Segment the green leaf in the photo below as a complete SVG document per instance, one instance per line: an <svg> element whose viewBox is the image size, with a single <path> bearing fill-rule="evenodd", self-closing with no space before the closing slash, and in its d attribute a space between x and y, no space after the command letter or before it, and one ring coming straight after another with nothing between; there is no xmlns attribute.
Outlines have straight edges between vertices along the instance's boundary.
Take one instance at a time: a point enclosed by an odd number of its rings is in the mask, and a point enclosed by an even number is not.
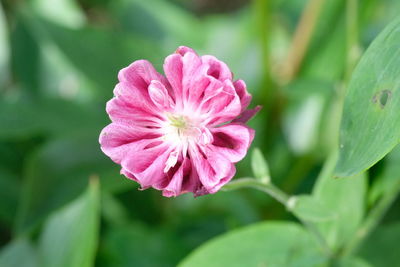
<svg viewBox="0 0 400 267"><path fill-rule="evenodd" d="M14 220L18 202L20 183L16 176L7 170L0 166L0 219L4 222L11 225Z"/></svg>
<svg viewBox="0 0 400 267"><path fill-rule="evenodd" d="M304 229L298 225L293 223L279 222L266 222L257 224L227 233L212 240L206 243L197 249L180 263L179 267L214 266L324 266L325 259L321 255L314 241Z"/></svg>
<svg viewBox="0 0 400 267"><path fill-rule="evenodd" d="M89 105L82 105L69 101L57 99L39 99L33 102L20 100L14 101L4 99L0 99L0 124L8 127L0 127L0 138L7 139L14 139L25 138L39 134L62 135L70 134L76 132L99 132L106 123L106 116L97 109Z"/></svg>
<svg viewBox="0 0 400 267"><path fill-rule="evenodd" d="M75 0L53 0L50 6L49 1L43 0L35 0L31 2L31 4L34 10L35 10L42 15L52 21L60 24L66 26L73 28L77 28L84 25L86 19L83 12L79 7Z"/></svg>
<svg viewBox="0 0 400 267"><path fill-rule="evenodd" d="M76 200L60 210L54 213L49 219L45 225L43 232L40 238L39 245L40 258L44 267L52 267L56 266L61 267L85 267L94 266L94 262L97 246L100 217L99 206L100 197L98 180L94 177L90 182L88 190L80 197Z"/></svg>
<svg viewBox="0 0 400 267"><path fill-rule="evenodd" d="M270 174L268 165L260 149L259 148L255 148L252 153L251 164L252 170L255 177L263 182L269 182L270 178Z"/></svg>
<svg viewBox="0 0 400 267"><path fill-rule="evenodd" d="M336 178L332 177L333 170L337 159L337 154L335 154L329 158L314 187L313 192L315 199L332 212L336 214L335 219L327 222L320 222L318 224L328 243L332 248L337 249L348 241L356 231L365 214L365 206L367 182L367 178L365 173L363 173L351 178Z"/></svg>
<svg viewBox="0 0 400 267"><path fill-rule="evenodd" d="M111 228L105 233L103 251L100 252L107 256L102 259L100 266L109 267L129 267L133 266L148 267L171 267L176 266L176 263L188 253L188 249L180 241L183 240L168 229L165 231L154 227L150 228L137 223L119 227L115 227Z"/></svg>
<svg viewBox="0 0 400 267"><path fill-rule="evenodd" d="M0 266L5 267L17 267L21 266L26 267L39 267L38 261L38 257L37 253L35 249L29 241L25 239L18 239L13 241L5 247L0 251Z"/></svg>
<svg viewBox="0 0 400 267"><path fill-rule="evenodd" d="M85 134L71 134L63 138L56 139L46 144L28 158L26 168L24 174L25 174L17 220L16 229L19 234L32 230L36 226L51 212L72 200L82 193L86 187L89 176L93 174L99 176L102 183L102 190L112 192L130 189L136 184L124 178L119 175L119 167L115 164L101 152L98 142L98 135Z"/></svg>
<svg viewBox="0 0 400 267"><path fill-rule="evenodd" d="M376 266L370 264L363 259L359 258L346 258L341 260L334 266L341 267L371 267Z"/></svg>
<svg viewBox="0 0 400 267"><path fill-rule="evenodd" d="M318 222L327 221L335 219L337 215L326 206L322 203L311 196L305 195L301 195L299 196L295 196L290 200L294 202L293 207L289 207L291 211L299 217L305 220L314 222Z"/></svg>
<svg viewBox="0 0 400 267"><path fill-rule="evenodd" d="M391 223L393 224L385 225L380 227L370 235L364 243L360 250L359 255L368 260L372 265L376 267L397 266L399 257L398 249L398 243L400 239L400 223Z"/></svg>
<svg viewBox="0 0 400 267"><path fill-rule="evenodd" d="M360 61L353 74L349 86L345 101L340 133L340 150L339 159L335 171L336 176L351 176L359 173L369 168L386 155L400 140L400 120L398 114L398 108L400 104L400 45L400 20L398 19L387 27L373 42Z"/></svg>

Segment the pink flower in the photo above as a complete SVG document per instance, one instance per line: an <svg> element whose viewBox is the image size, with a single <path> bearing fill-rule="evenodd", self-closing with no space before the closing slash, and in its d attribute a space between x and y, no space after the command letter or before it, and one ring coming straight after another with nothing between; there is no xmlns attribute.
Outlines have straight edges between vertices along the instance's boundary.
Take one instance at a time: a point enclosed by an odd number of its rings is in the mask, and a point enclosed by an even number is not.
<svg viewBox="0 0 400 267"><path fill-rule="evenodd" d="M169 197L191 192L197 196L216 192L235 175L235 163L243 159L254 137L254 131L244 124L261 108L246 110L251 100L251 96L247 91L245 83L241 80L232 81L232 74L226 64L209 55L199 56L191 48L181 46L176 52L165 59L164 67L165 77L156 71L150 62L140 59L120 71L118 77L119 81L114 90L114 98L109 101L106 108L112 122L102 130L100 137L101 150L114 161L122 166L121 173L140 184L143 190L150 187L163 191L163 195Z"/></svg>

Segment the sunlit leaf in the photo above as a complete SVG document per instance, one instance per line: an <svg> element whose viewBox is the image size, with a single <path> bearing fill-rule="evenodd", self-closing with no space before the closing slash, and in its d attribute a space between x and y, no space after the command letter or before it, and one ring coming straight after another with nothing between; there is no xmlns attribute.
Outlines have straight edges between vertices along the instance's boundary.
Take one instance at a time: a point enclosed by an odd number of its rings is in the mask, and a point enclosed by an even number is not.
<svg viewBox="0 0 400 267"><path fill-rule="evenodd" d="M305 195L299 195L301 196L296 196L292 199L294 202L293 207L290 207L290 211L291 211L299 217L306 221L319 222L333 220L337 215L330 209L321 202L315 198L311 196Z"/></svg>
<svg viewBox="0 0 400 267"><path fill-rule="evenodd" d="M330 157L324 169L320 175L313 189L313 196L325 207L330 211L335 214L335 219L325 222L318 223L319 226L328 243L332 248L337 249L350 240L357 229L364 216L366 207L365 201L366 201L367 178L365 173L363 173L351 178L335 178L331 175L336 161L337 155L335 155Z"/></svg>
<svg viewBox="0 0 400 267"><path fill-rule="evenodd" d="M400 20L396 20L388 26L373 42L361 59L352 76L345 101L340 134L340 154L335 172L337 176L351 176L366 170L387 154L400 140L400 120L398 114L398 108L400 104L400 53Z"/></svg>
<svg viewBox="0 0 400 267"><path fill-rule="evenodd" d="M225 234L214 239L206 243L197 249L181 262L180 267L210 266L316 266L323 264L325 260L316 246L315 242L304 229L297 225L292 223L276 222L268 222L254 225Z"/></svg>

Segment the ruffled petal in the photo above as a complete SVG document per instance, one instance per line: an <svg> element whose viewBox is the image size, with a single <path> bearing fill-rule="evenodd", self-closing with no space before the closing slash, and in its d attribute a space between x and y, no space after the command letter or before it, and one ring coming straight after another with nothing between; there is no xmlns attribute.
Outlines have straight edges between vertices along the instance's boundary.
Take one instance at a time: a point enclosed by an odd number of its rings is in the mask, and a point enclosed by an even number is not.
<svg viewBox="0 0 400 267"><path fill-rule="evenodd" d="M170 148L160 141L160 142L147 143L143 143L130 150L128 154L123 159L121 162L121 166L135 177L141 185L142 189L145 189L166 180L166 175L163 170L164 170L165 163L172 149Z"/></svg>
<svg viewBox="0 0 400 267"><path fill-rule="evenodd" d="M202 103L202 113L207 114L207 124L213 126L230 121L237 117L241 111L241 106L239 97L236 92L231 81L227 80L223 83L216 82L213 87L208 96L208 92L206 92L205 97L205 102ZM216 88L218 84L222 87Z"/></svg>
<svg viewBox="0 0 400 267"><path fill-rule="evenodd" d="M229 123L231 124L224 125L217 128L210 129L213 137L213 141L211 145L211 148L214 153L218 153L222 155L232 162L237 162L244 158L254 137L254 130L250 128L243 124L237 124Z"/></svg>
<svg viewBox="0 0 400 267"><path fill-rule="evenodd" d="M218 153L213 153L213 151L206 147L202 148L199 147L195 148L191 148L189 151L192 164L196 170L197 174L202 186L205 190L209 192L213 192L214 188L221 184L221 183L225 183L230 180L233 176L235 172L233 164L225 157Z"/></svg>
<svg viewBox="0 0 400 267"><path fill-rule="evenodd" d="M145 60L137 60L131 64L127 67L120 70L118 74L118 78L120 82L129 84L145 94L147 93L147 89L152 80L157 80L161 82L167 86L167 81L164 76L157 72L153 66L149 61Z"/></svg>
<svg viewBox="0 0 400 267"><path fill-rule="evenodd" d="M241 105L241 112L242 112L247 108L251 101L252 97L248 92L247 89L245 82L242 80L238 80L233 83L233 84L238 95L240 99Z"/></svg>
<svg viewBox="0 0 400 267"><path fill-rule="evenodd" d="M149 140L157 138L161 136L161 135L153 130L146 128L134 125L130 125L121 123L111 123L103 129L101 133L99 138L99 142L101 146L102 151L108 156L116 163L120 164L123 158L125 157L135 144L136 142L145 140Z"/></svg>
<svg viewBox="0 0 400 267"><path fill-rule="evenodd" d="M165 111L171 111L174 109L175 105L166 88L162 83L156 80L153 80L150 84L148 89L150 97L155 106L162 112Z"/></svg>
<svg viewBox="0 0 400 267"><path fill-rule="evenodd" d="M253 109L249 109L242 112L239 117L238 117L231 122L235 123L246 123L248 121L253 117L260 111L262 107L261 106L257 106Z"/></svg>
<svg viewBox="0 0 400 267"><path fill-rule="evenodd" d="M214 78L223 82L226 80L232 80L232 74L228 66L223 62L219 60L213 56L207 55L205 55L201 57L203 63L209 66L208 67L207 75L214 77Z"/></svg>

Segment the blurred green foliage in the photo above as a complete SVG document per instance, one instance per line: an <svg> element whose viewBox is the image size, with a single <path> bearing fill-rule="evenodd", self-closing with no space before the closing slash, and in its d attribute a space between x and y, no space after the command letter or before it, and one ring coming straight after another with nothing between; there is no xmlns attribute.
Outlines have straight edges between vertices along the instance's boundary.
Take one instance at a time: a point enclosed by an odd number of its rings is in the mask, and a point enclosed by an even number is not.
<svg viewBox="0 0 400 267"><path fill-rule="evenodd" d="M280 220L295 221L281 206L262 193L248 189L205 196L194 199L189 194L168 200L155 190L139 191L137 184L119 175L119 167L101 153L97 139L101 129L109 123L104 103L111 98L118 71L136 59L149 59L160 72L164 57L181 45L191 46L202 54L213 54L228 64L236 77L245 80L253 97L253 105L264 105L263 110L250 123L257 133L253 146L260 147L268 162L264 169L281 188L291 195L312 193L312 197L303 199L296 212L309 219L309 214L326 207L334 214L334 220L323 221L332 214L327 214L318 225L332 246L340 247L352 234L371 205L387 193L399 177L398 148L371 170L368 175L364 174L339 186L319 173L331 152L337 145L343 85L347 78L346 0L325 0L303 59L295 76L289 82L281 76L300 17L308 0L264 0L268 20L259 19L259 0L250 1L170 0L33 0L22 1L3 0L0 4L0 244L0 266L175 266L197 247L219 234L264 220ZM240 262L247 253L253 252L255 263L271 254L274 266L323 266L324 259L314 253L314 244L294 222L264 222L213 241L209 247L203 247L184 261L181 266L208 266L201 254L208 255L216 267L227 249L236 255L230 260L238 266L253 266L251 261ZM395 248L400 237L400 207L398 199L379 228L370 237L357 255L375 266L396 266L398 259ZM400 2L396 0L358 0L356 34L359 39L359 54L363 51L383 28L400 13ZM249 157L238 164L237 177L250 175L251 163ZM339 263L345 266L369 266L364 260L351 258ZM228 246L232 240L241 240L246 249ZM264 44L260 35L268 37L268 48ZM328 163L323 168L333 169L334 165ZM265 54L269 55L269 62L263 62ZM252 233L258 226L261 232ZM271 75L271 82L264 78Z"/></svg>

